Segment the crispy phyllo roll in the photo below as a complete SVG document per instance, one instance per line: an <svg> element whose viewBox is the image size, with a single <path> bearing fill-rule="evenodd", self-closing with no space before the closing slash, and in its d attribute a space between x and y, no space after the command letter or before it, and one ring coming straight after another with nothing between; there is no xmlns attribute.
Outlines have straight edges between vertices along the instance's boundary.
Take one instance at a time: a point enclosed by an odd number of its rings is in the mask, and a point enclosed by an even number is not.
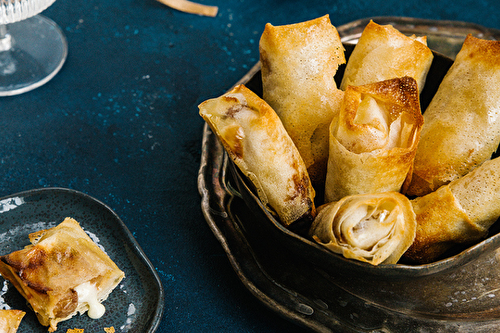
<svg viewBox="0 0 500 333"><path fill-rule="evenodd" d="M397 192L387 192L374 194L363 194L344 197L339 202L332 202L319 207L317 216L313 223L310 233L315 241L333 252L341 254L347 258L369 263L373 265L386 264L396 264L401 257L412 243L415 236L416 223L415 216L408 198Z"/></svg>
<svg viewBox="0 0 500 333"><path fill-rule="evenodd" d="M420 143L415 157L414 173L407 194L413 196L422 196L437 189L441 186L461 177L486 160L490 159L500 143L500 41L484 40L468 35L452 66L446 74L430 104L424 113L425 123L422 130Z"/></svg>
<svg viewBox="0 0 500 333"><path fill-rule="evenodd" d="M88 312L89 317L98 318L103 315L105 310L101 302L105 300L111 292L120 282L125 275L108 256L85 232L80 226L78 222L71 218L66 218L62 223L50 229L40 231L29 235L31 244L22 249L0 257L0 272L3 277L11 282L27 301L36 314L41 324L49 327L49 332L54 332L59 322L66 320L78 313Z"/></svg>
<svg viewBox="0 0 500 333"><path fill-rule="evenodd" d="M21 321L25 314L25 312L20 310L7 310L2 309L0 312L0 333L16 333Z"/></svg>
<svg viewBox="0 0 500 333"><path fill-rule="evenodd" d="M469 245L485 237L490 227L500 216L500 157L484 162L484 163L465 176L441 187L436 191L412 200L412 204L417 217L417 231L414 243L408 250L404 257L418 263L428 263L434 261L452 247L458 244Z"/></svg>
<svg viewBox="0 0 500 333"><path fill-rule="evenodd" d="M285 128L296 145L305 163L311 177L313 184L323 184L326 171L326 166L328 155L328 127L332 118L339 110L343 94L337 87L334 78L339 65L345 63L344 49L337 31L330 21L329 16L327 15L316 19L296 24L280 26L274 26L268 23L261 37L259 46L263 87L263 98L275 111L279 116Z"/></svg>
<svg viewBox="0 0 500 333"><path fill-rule="evenodd" d="M347 195L393 191L399 192L404 185L407 178L411 173L413 162L423 122L419 104L419 97L416 81L410 77L403 77L360 86L349 86L346 90L341 110L338 115L333 118L330 128L330 149L325 190L325 202L336 201Z"/></svg>
<svg viewBox="0 0 500 333"><path fill-rule="evenodd" d="M425 84L426 77L432 63L433 57L433 53L427 45L427 37L406 36L390 25L379 25L371 20L363 31L347 63L340 89L344 90L350 85L362 85L390 79L408 76L414 78L417 82L419 91L421 92Z"/></svg>
<svg viewBox="0 0 500 333"><path fill-rule="evenodd" d="M203 102L199 107L201 115L221 141L229 156L254 186L261 201L272 212L276 214L283 225L287 227L299 220L306 219L311 220L315 213L314 200L315 192L313 188L305 165L297 149L274 110L262 99L243 85L239 85L220 97Z"/></svg>

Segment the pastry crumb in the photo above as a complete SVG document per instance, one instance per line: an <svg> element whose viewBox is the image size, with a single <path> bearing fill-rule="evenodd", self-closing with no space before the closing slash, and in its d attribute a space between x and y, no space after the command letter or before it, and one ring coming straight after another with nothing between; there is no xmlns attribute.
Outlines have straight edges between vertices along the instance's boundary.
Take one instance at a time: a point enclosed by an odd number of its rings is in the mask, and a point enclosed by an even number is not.
<svg viewBox="0 0 500 333"><path fill-rule="evenodd" d="M65 332L68 333L84 333L84 329L75 328L73 329L69 329ZM115 333L115 329L112 325L111 327L104 327L104 332L107 333Z"/></svg>

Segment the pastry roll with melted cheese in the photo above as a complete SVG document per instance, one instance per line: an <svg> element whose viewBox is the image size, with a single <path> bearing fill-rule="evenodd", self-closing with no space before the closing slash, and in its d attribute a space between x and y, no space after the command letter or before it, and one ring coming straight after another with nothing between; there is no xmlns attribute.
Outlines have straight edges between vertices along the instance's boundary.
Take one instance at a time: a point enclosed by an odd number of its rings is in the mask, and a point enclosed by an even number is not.
<svg viewBox="0 0 500 333"><path fill-rule="evenodd" d="M306 165L313 184L324 184L328 154L328 127L332 118L339 110L343 95L342 91L337 88L334 78L339 65L345 63L344 49L337 31L330 21L329 16L327 15L316 19L296 24L280 26L266 25L259 44L263 90L263 98L275 111L279 116L285 128L297 147Z"/></svg>
<svg viewBox="0 0 500 333"><path fill-rule="evenodd" d="M0 310L0 333L16 333L21 321L25 314L25 312L20 310Z"/></svg>
<svg viewBox="0 0 500 333"><path fill-rule="evenodd" d="M341 84L341 89L344 90L350 85L356 86L396 78L407 76L414 78L417 82L419 91L421 92L425 84L426 77L432 63L433 57L432 51L427 46L427 38L414 36L408 37L390 25L379 25L370 20L363 31L360 38L348 60L343 78Z"/></svg>
<svg viewBox="0 0 500 333"><path fill-rule="evenodd" d="M315 213L314 198L315 194L305 165L297 149L274 110L263 100L243 85L239 85L220 97L208 100L199 105L200 114L209 125L221 141L229 156L256 188L258 196L263 204L272 212L276 214L283 225L288 227L298 220L311 222Z"/></svg>
<svg viewBox="0 0 500 333"><path fill-rule="evenodd" d="M407 178L411 173L414 156L416 151L423 122L423 118L420 109L416 80L410 77L403 77L360 86L350 86L346 89L344 101L340 112L332 121L330 128L330 148L325 189L325 202L336 201L347 195L393 191L399 192L404 185Z"/></svg>
<svg viewBox="0 0 500 333"><path fill-rule="evenodd" d="M92 318L99 318L105 310L101 302L105 300L111 292L120 282L125 275L108 256L91 239L74 219L66 218L63 222L53 228L29 234L31 244L22 249L0 257L0 274L6 279L10 281L27 301L36 314L40 323L45 326L49 326L49 332L54 332L59 322L69 319L76 314L88 311L88 315Z"/></svg>
<svg viewBox="0 0 500 333"><path fill-rule="evenodd" d="M415 216L408 198L397 192L387 192L375 194L361 194L344 197L339 201L323 205L318 208L318 214L311 227L310 234L316 242L334 252L341 254L347 258L369 263L373 265L386 264L396 264L401 257L412 243L415 236L416 223Z"/></svg>
<svg viewBox="0 0 500 333"><path fill-rule="evenodd" d="M441 186L461 177L486 160L490 159L500 142L500 41L483 40L469 35L465 40L462 47L453 64L442 81L430 104L424 113L425 122L422 130L420 143L416 154L412 182L406 193L411 196L422 196L435 190Z"/></svg>
<svg viewBox="0 0 500 333"><path fill-rule="evenodd" d="M500 156L484 163L465 176L441 187L436 191L412 200L412 205L416 214L417 222L417 229L415 241L405 254L405 258L418 263L428 263L436 260L446 251L456 244L471 244L486 236L489 228L500 216Z"/></svg>

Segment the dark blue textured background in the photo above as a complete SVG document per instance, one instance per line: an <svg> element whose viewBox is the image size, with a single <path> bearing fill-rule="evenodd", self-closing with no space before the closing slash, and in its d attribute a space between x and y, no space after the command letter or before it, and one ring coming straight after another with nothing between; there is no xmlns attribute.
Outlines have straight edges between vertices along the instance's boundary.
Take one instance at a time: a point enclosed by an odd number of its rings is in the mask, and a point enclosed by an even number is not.
<svg viewBox="0 0 500 333"><path fill-rule="evenodd" d="M152 0L94 0L80 1L58 0L43 13L58 23L66 35L69 45L69 56L61 72L47 84L26 94L0 99L0 135L2 146L0 153L0 196L34 188L60 186L82 191L108 204L125 222L158 271L165 289L165 311L158 332L298 332L302 330L261 305L245 288L234 273L222 248L209 229L201 213L197 183L203 122L198 113L197 105L204 100L220 95L245 74L258 59L258 42L266 22L276 25L294 23L329 14L334 25L338 26L358 19L375 16L406 16L431 19L462 20L500 30L500 4L498 0L386 1L310 1L202 0L206 4L219 6L219 13L215 19L178 12Z"/></svg>

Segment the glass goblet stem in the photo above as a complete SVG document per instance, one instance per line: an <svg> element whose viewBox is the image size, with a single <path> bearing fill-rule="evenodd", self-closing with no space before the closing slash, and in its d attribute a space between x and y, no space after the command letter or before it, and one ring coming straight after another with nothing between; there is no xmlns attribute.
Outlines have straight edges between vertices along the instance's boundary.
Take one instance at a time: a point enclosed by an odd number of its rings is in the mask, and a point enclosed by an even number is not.
<svg viewBox="0 0 500 333"><path fill-rule="evenodd" d="M0 24L0 76L4 76L13 74L16 70L16 62L12 56L11 52L13 45L12 37L8 32L8 28L7 24Z"/></svg>
<svg viewBox="0 0 500 333"><path fill-rule="evenodd" d="M8 28L6 24L0 24L0 52L10 50L11 46L12 46L12 42L10 34L8 32Z"/></svg>

